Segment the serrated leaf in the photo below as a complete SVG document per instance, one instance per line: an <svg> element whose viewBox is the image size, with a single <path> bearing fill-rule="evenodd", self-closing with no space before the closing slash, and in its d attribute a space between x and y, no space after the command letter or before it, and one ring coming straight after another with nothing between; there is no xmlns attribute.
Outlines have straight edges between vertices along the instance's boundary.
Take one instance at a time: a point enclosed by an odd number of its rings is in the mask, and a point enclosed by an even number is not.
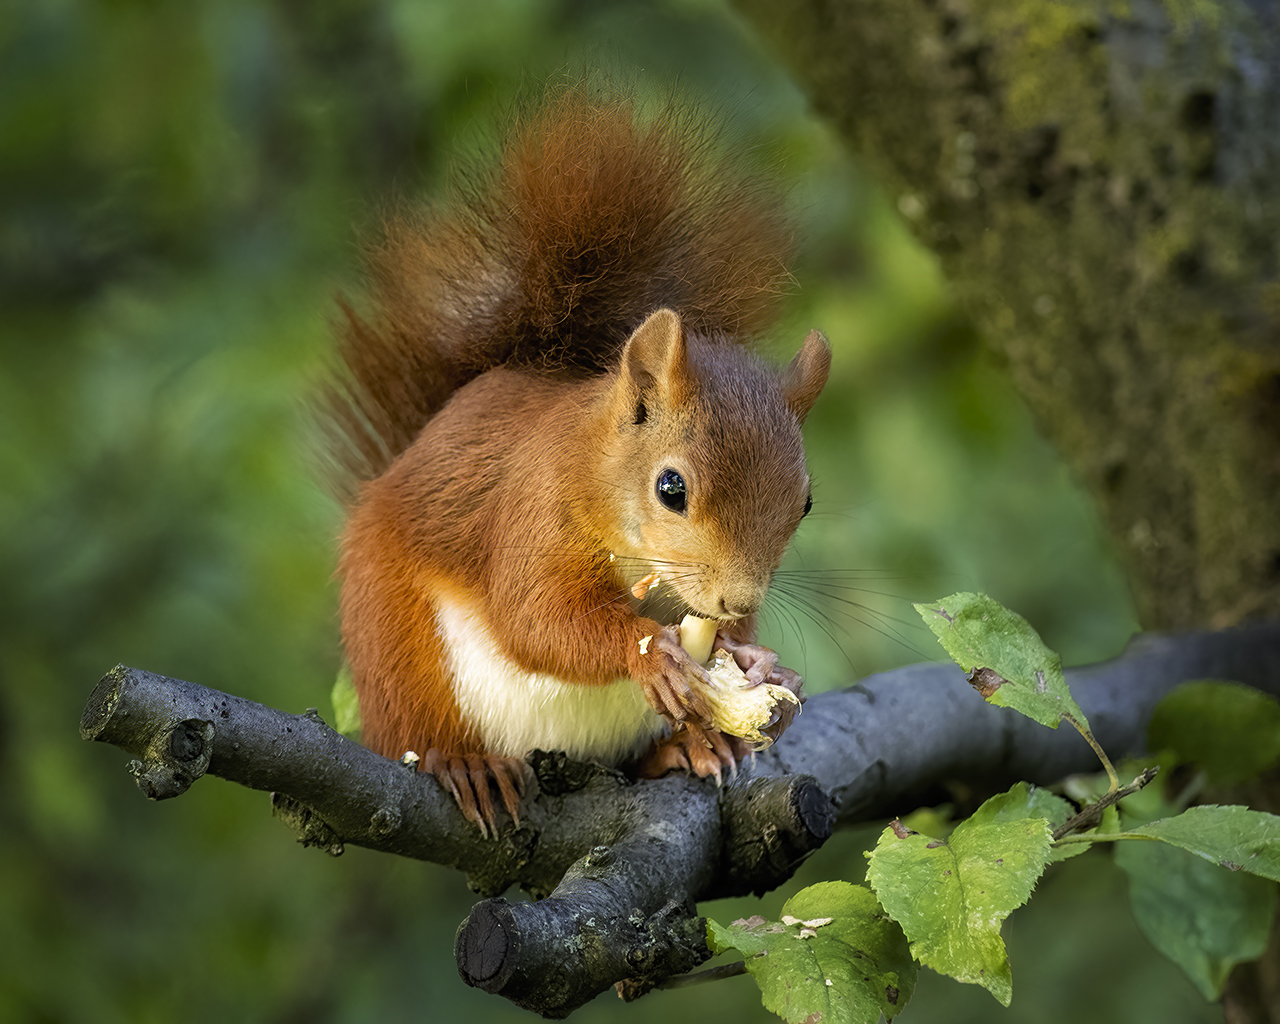
<svg viewBox="0 0 1280 1024"><path fill-rule="evenodd" d="M1059 656L1044 645L1039 636L1026 620L984 594L958 593L929 604L913 605L948 653L970 677L970 681L990 703L1011 708L1053 729L1065 714L1087 729L1089 725L1071 696L1064 677Z"/></svg>
<svg viewBox="0 0 1280 1024"><path fill-rule="evenodd" d="M1229 871L1186 851L1161 843L1123 842L1115 850L1116 863L1128 874L1131 906L1139 928L1155 948L1179 966L1206 999L1214 1002L1220 998L1228 976L1236 964L1258 958L1266 948L1275 912L1275 883L1248 873Z"/></svg>
<svg viewBox="0 0 1280 1024"><path fill-rule="evenodd" d="M904 816L900 819L903 826L912 831L918 832L934 838L944 838L952 832L958 823L954 819L954 806L948 803L933 807L922 807Z"/></svg>
<svg viewBox="0 0 1280 1024"><path fill-rule="evenodd" d="M1148 729L1148 747L1152 750L1172 750L1180 763L1192 763L1206 772L1212 783L1234 785L1254 777L1280 760L1280 700L1253 688L1229 682L1202 680L1180 684L1155 707Z"/></svg>
<svg viewBox="0 0 1280 1024"><path fill-rule="evenodd" d="M715 953L735 949L744 956L747 969L761 988L764 1006L790 1023L814 1018L838 1024L874 1024L882 1015L892 1019L905 1005L914 989L918 968L909 954L905 937L867 888L844 882L825 882L806 888L783 905L782 917L795 923L769 922L759 917L726 925L708 921L708 943Z"/></svg>
<svg viewBox="0 0 1280 1024"><path fill-rule="evenodd" d="M1130 831L1135 834L1152 836L1233 871L1241 870L1280 882L1280 817L1239 806L1206 805L1193 807L1178 815L1156 820Z"/></svg>
<svg viewBox="0 0 1280 1024"><path fill-rule="evenodd" d="M1049 822L1051 832L1074 814L1074 809L1069 802L1047 790L1032 786L1026 783L1018 783L1008 792L989 799L974 814L970 820L982 822L1011 821L1028 818L1042 818ZM1048 863L1057 862L1087 852L1088 846L1081 844L1051 848Z"/></svg>
<svg viewBox="0 0 1280 1024"><path fill-rule="evenodd" d="M964 982L981 984L1007 1007L1012 995L1012 976L1000 930L1003 919L1029 897L1050 856L1051 827L1046 819L1035 817L1010 820L964 821L945 842L917 834L900 835L893 826L885 830L869 859L868 879L885 909L904 929L913 955L927 966Z"/></svg>
<svg viewBox="0 0 1280 1024"><path fill-rule="evenodd" d="M1020 781L1008 791L988 799L974 813L968 821L979 824L1014 821L1030 818L1040 818L1048 820L1053 829L1062 824L1074 813L1073 807L1064 799L1044 789Z"/></svg>

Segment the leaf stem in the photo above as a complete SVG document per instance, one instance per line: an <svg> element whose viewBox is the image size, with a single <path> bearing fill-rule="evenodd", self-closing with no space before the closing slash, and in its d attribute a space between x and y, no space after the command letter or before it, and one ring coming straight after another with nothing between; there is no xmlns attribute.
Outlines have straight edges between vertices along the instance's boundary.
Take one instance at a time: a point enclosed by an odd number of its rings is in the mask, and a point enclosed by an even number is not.
<svg viewBox="0 0 1280 1024"><path fill-rule="evenodd" d="M656 984L653 988L666 990L679 988L702 983L716 981L746 973L746 961L742 960L729 964L721 965L697 972L669 977Z"/></svg>
<svg viewBox="0 0 1280 1024"><path fill-rule="evenodd" d="M1120 787L1119 779L1115 770L1106 754L1087 727L1070 714L1064 713L1062 718L1074 726L1094 751L1100 760L1110 780L1109 794L1115 793Z"/></svg>
<svg viewBox="0 0 1280 1024"><path fill-rule="evenodd" d="M1120 841L1124 840L1161 841L1160 837L1140 833L1128 832L1120 833L1081 833L1070 835L1054 840L1051 845L1056 847L1069 844Z"/></svg>

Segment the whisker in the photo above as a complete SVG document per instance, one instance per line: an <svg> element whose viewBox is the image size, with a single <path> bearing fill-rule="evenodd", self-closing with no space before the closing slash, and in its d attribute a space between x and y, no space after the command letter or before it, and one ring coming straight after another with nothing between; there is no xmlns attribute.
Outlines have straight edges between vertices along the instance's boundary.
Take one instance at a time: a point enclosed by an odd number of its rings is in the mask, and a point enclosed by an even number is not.
<svg viewBox="0 0 1280 1024"><path fill-rule="evenodd" d="M775 579L779 577L801 579L812 577L864 580L897 580L906 581L915 577L892 570L876 569L797 569L781 568L775 574Z"/></svg>
<svg viewBox="0 0 1280 1024"><path fill-rule="evenodd" d="M888 623L892 623L903 630L909 630L924 627L910 620L897 617L863 603L846 599L835 599L843 606L842 615L888 639L892 640L921 657L927 657L904 633ZM826 610L817 602L797 594L783 591L784 596L801 604L819 614L827 615Z"/></svg>
<svg viewBox="0 0 1280 1024"><path fill-rule="evenodd" d="M846 587L831 583L815 585L813 582L794 577L778 580L774 589L785 599L804 609L807 615L820 617L830 623L832 606L844 617L929 661L932 654L925 653L912 639L910 634L918 632L923 635L924 626L910 616L903 618L848 596L850 592L872 594L900 604L904 599L900 595L856 587Z"/></svg>
<svg viewBox="0 0 1280 1024"><path fill-rule="evenodd" d="M829 638L844 659L850 670L855 676L859 675L859 671L852 658L845 646L832 630L833 623L829 625L829 620L818 607L807 603L793 595L781 595L790 606L790 611L801 613Z"/></svg>
<svg viewBox="0 0 1280 1024"><path fill-rule="evenodd" d="M615 597L600 603L586 610L570 619L571 622L577 622L609 606L625 602L629 596L626 592L622 592Z"/></svg>
<svg viewBox="0 0 1280 1024"><path fill-rule="evenodd" d="M877 609L873 609L864 603L845 596L833 590L814 587L815 588L805 588L806 592L813 593L839 604L873 613L883 620L894 622L907 629L920 627L919 620L899 617ZM869 590L862 588L845 588L853 591L888 598L894 600L902 600L897 595L880 591ZM792 593L785 581L780 590L784 593Z"/></svg>
<svg viewBox="0 0 1280 1024"><path fill-rule="evenodd" d="M782 640L786 640L785 630L781 627L788 626L793 634L803 662L804 674L808 672L808 639L796 614L785 602L767 602L761 611L761 620L772 619L779 624L779 631Z"/></svg>

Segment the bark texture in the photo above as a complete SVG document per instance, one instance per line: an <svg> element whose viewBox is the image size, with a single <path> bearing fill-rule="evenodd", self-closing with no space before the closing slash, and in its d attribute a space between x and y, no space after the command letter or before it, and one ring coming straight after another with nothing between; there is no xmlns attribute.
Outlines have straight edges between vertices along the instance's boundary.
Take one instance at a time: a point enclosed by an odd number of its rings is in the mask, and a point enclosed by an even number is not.
<svg viewBox="0 0 1280 1024"><path fill-rule="evenodd" d="M1071 729L1048 730L1014 712L984 703L954 665L930 664L883 673L847 690L817 695L785 736L724 786L680 773L638 784L617 773L540 752L532 758L538 793L526 803L520 824L506 821L494 839L481 838L434 779L363 748L330 730L314 712L292 715L190 683L120 666L106 675L91 695L80 723L83 738L116 745L137 758L128 765L144 795L153 800L181 795L205 773L273 793L274 806L303 842L339 855L347 842L465 870L474 890L492 897L476 905L458 932L455 951L463 980L547 1016L561 1017L616 983L628 998L694 966L708 955L698 901L762 892L781 884L830 835L836 815L845 823L892 816L939 797L942 784L991 793L1021 780L1044 783L1099 767L1091 748ZM1181 681L1209 677L1235 680L1280 696L1280 622L1220 632L1139 638L1115 661L1066 672L1069 683L1097 738L1115 756L1142 751L1147 721L1156 702ZM542 898L513 904L497 895L513 883Z"/></svg>
<svg viewBox="0 0 1280 1024"><path fill-rule="evenodd" d="M873 169L920 239L933 250L976 323L1000 352L1043 429L1097 499L1127 568L1146 629L1220 626L1280 610L1280 7L1255 0L1212 3L986 0L735 0L782 54L817 109Z"/></svg>

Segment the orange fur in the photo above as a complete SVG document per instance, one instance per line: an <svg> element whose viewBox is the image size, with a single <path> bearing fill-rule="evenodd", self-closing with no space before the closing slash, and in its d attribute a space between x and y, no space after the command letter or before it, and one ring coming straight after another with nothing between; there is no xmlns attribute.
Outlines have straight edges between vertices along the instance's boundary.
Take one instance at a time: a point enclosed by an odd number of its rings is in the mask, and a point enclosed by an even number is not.
<svg viewBox="0 0 1280 1024"><path fill-rule="evenodd" d="M471 177L439 211L395 215L370 259L374 311L367 319L349 310L341 349L349 374L333 399L349 465L365 478L343 537L341 556L343 638L358 690L367 744L389 756L431 749L446 757L524 754L497 748L492 718L539 714L543 699L575 706L582 686L600 695L602 715L625 714L633 679L653 707L697 715L670 655L640 647L683 610L720 618L736 638L748 640L772 573L805 510L808 486L799 427L826 379L829 350L815 331L783 372L757 361L743 346L768 323L786 274L789 239L776 199L717 159L707 133L673 108L645 123L627 101L592 102L579 87L555 92L514 126L496 169ZM495 694L537 694L530 706L484 707L484 721L468 717L484 658L492 658ZM688 508L675 512L655 496L655 478L673 469L688 483ZM641 602L628 594L635 581L655 571L667 580ZM648 741L651 726L636 720L636 744ZM612 750L617 736L584 740Z"/></svg>
<svg viewBox="0 0 1280 1024"><path fill-rule="evenodd" d="M381 237L365 248L372 311L364 317L346 302L338 349L348 372L329 397L340 461L358 479L382 472L458 388L490 367L509 363L538 368L602 371L611 367L628 336L651 311L665 305L677 310L694 332L724 334L743 343L769 326L790 278L791 232L775 187L736 168L719 153L716 131L673 101L646 119L628 99L592 100L585 85L552 90L511 122L494 166L459 170L450 193L428 208L404 203L387 217Z"/></svg>

